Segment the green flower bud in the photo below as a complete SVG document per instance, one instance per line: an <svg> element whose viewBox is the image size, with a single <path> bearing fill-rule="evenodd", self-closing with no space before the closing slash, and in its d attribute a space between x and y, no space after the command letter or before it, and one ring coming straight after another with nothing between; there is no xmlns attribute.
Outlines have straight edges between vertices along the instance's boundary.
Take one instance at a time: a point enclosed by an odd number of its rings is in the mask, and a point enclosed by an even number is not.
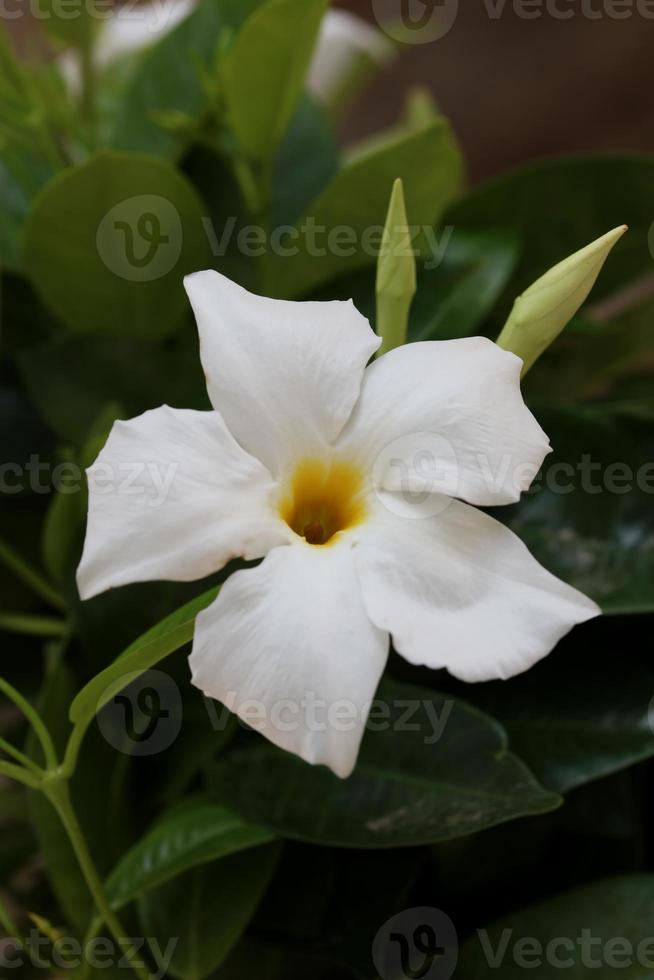
<svg viewBox="0 0 654 980"><path fill-rule="evenodd" d="M411 304L416 291L416 264L407 217L402 180L398 178L393 187L378 259L376 285L377 311L377 332L382 338L381 354L405 343Z"/></svg>
<svg viewBox="0 0 654 980"><path fill-rule="evenodd" d="M627 230L627 226L623 225L611 231L553 267L527 289L515 302L510 315L497 340L497 344L504 349L513 352L524 361L522 376L526 373L551 343L555 340L586 300L611 249Z"/></svg>

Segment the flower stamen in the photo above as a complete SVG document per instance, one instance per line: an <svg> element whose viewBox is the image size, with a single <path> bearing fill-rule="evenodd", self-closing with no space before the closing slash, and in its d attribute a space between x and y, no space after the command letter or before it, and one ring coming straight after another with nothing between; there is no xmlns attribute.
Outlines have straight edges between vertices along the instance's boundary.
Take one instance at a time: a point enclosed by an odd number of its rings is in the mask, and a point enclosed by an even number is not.
<svg viewBox="0 0 654 980"><path fill-rule="evenodd" d="M364 480L361 471L350 463L339 461L324 462L320 460L307 459L299 463L292 474L279 507L280 514L287 524L310 545L322 546L328 544L340 533L362 522L367 515L363 495Z"/></svg>

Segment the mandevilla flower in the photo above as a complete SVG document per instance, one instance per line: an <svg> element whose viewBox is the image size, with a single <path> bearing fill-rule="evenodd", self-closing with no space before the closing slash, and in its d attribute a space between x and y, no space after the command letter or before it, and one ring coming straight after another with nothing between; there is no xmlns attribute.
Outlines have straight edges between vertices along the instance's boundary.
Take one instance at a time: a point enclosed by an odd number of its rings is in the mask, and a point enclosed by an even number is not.
<svg viewBox="0 0 654 980"><path fill-rule="evenodd" d="M549 449L548 439L522 400L519 383L522 360L483 337L400 346L365 367L381 342L351 302L287 302L254 296L212 270L187 277L186 288L197 318L203 363L213 412L161 407L129 421L117 421L89 476L90 494L87 536L77 579L83 599L123 584L155 579L190 581L212 574L236 557L263 562L230 575L215 601L198 615L190 662L194 685L247 719L253 701L265 709L259 728L273 743L346 778L354 767L366 718L389 653L389 633L398 652L412 664L446 669L466 682L509 677L534 665L574 625L599 614L596 604L546 571L511 531L473 506L510 504L529 486ZM328 706L342 701L353 708L350 725L303 722L299 706L311 699ZM152 467L173 474L164 496L152 478ZM298 708L275 721L277 704ZM122 487L126 470L134 477L128 490Z"/></svg>

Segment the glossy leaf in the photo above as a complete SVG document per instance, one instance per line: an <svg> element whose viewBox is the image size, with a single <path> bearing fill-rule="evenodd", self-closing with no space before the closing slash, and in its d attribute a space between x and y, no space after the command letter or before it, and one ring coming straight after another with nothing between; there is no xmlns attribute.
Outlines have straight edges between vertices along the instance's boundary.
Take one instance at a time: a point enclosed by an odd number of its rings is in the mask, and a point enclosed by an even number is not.
<svg viewBox="0 0 654 980"><path fill-rule="evenodd" d="M516 241L512 235L493 232L473 233L446 226L438 231L439 245L442 249L442 258L434 268L422 267L419 272L417 293L413 303L409 331L410 341L452 339L473 335L478 332L513 273L518 255Z"/></svg>
<svg viewBox="0 0 654 980"><path fill-rule="evenodd" d="M499 720L507 730L511 747L529 766L538 779L551 790L563 793L654 756L654 667L648 652L635 648L620 659L619 673L616 677L616 652L631 628L638 630L638 620L631 622L621 617L606 621L596 621L576 630L546 659L526 673L506 681L476 686L470 694L475 705Z"/></svg>
<svg viewBox="0 0 654 980"><path fill-rule="evenodd" d="M485 980L494 967L503 980L517 980L527 973L538 980L548 980L562 974L575 980L585 980L590 977L619 975L630 980L647 980L654 964L651 924L654 916L654 875L643 874L618 877L590 884L507 916L467 941L460 950L457 971L468 980Z"/></svg>
<svg viewBox="0 0 654 980"><path fill-rule="evenodd" d="M178 939L166 974L178 980L202 980L219 967L246 928L256 909L274 872L279 853L279 846L269 844L229 856L197 867L145 896L140 905L141 918L148 936L160 937L160 948L164 948L169 937L174 936Z"/></svg>
<svg viewBox="0 0 654 980"><path fill-rule="evenodd" d="M654 493L654 470L650 449L654 435L649 425L638 428L598 407L538 406L534 407L535 414L551 440L553 452L546 460L542 472L519 504L495 515L510 524L545 567L596 600L607 613L645 612L654 609L654 511L652 504Z"/></svg>
<svg viewBox="0 0 654 980"><path fill-rule="evenodd" d="M274 162L270 225L273 229L288 224L293 224L326 187L339 169L340 157L336 138L321 107L306 94L300 102L296 113L278 149Z"/></svg>
<svg viewBox="0 0 654 980"><path fill-rule="evenodd" d="M271 842L274 838L271 833L253 824L247 823L224 808L200 800L182 806L161 818L131 849L120 861L106 882L107 893L113 908L117 909L153 888L198 865Z"/></svg>
<svg viewBox="0 0 654 980"><path fill-rule="evenodd" d="M323 767L312 767L290 755L262 745L233 754L218 762L213 770L212 791L217 800L285 836L325 845L372 848L411 846L459 837L520 816L545 812L558 806L559 797L544 790L533 778L523 763L509 752L504 731L496 722L459 700L447 698L426 689L389 682L383 684L376 700L387 707L373 710L372 726L383 730L367 731L357 766L351 778L340 780Z"/></svg>
<svg viewBox="0 0 654 980"><path fill-rule="evenodd" d="M74 333L104 332L134 336L160 336L170 331L188 309L181 281L185 274L208 265L209 247L201 231L202 206L192 186L167 163L142 155L103 151L51 180L38 195L25 228L24 265L33 283L47 305Z"/></svg>

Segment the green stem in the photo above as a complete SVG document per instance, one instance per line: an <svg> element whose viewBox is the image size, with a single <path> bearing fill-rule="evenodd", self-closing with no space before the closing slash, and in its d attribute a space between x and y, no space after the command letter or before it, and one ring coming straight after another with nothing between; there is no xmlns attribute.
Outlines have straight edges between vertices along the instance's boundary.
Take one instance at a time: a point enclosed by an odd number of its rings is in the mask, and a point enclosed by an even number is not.
<svg viewBox="0 0 654 980"><path fill-rule="evenodd" d="M0 540L0 560L26 583L37 594L56 609L65 609L65 602L61 595L45 578L22 558L5 542Z"/></svg>
<svg viewBox="0 0 654 980"><path fill-rule="evenodd" d="M49 769L56 770L58 763L53 743L47 728L36 709L8 682L0 677L0 692L4 693L22 712L32 727L42 747L44 753L46 764Z"/></svg>
<svg viewBox="0 0 654 980"><path fill-rule="evenodd" d="M43 771L26 755L6 740L0 737L0 749L21 765L30 771L39 778L43 775Z"/></svg>
<svg viewBox="0 0 654 980"><path fill-rule="evenodd" d="M71 801L68 783L60 778L44 783L43 789L58 813L98 911L120 948L124 950L127 960L134 971L143 980L150 980L150 974L147 968L137 960L138 954L130 942L118 918L111 908L85 840Z"/></svg>
<svg viewBox="0 0 654 980"><path fill-rule="evenodd" d="M94 50L92 31L88 30L79 50L81 67L82 83L81 106L82 116L88 128L91 143L94 143L95 115L95 68L93 58Z"/></svg>
<svg viewBox="0 0 654 980"><path fill-rule="evenodd" d="M0 631L10 632L47 637L64 637L69 631L69 626L65 620L53 617L0 612Z"/></svg>
<svg viewBox="0 0 654 980"><path fill-rule="evenodd" d="M1 896L0 897L0 925L3 929L8 937L20 938L17 928Z"/></svg>
<svg viewBox="0 0 654 980"><path fill-rule="evenodd" d="M0 774L20 783L32 789L38 789L42 787L41 779L38 779L22 767L11 763L0 761Z"/></svg>

